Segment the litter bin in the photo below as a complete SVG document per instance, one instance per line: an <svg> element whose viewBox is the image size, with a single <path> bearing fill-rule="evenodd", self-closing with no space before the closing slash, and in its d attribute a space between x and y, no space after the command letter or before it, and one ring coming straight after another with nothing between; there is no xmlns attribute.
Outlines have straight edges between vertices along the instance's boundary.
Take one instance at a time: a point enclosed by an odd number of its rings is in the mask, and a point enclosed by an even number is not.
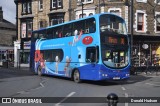
<svg viewBox="0 0 160 106"><path fill-rule="evenodd" d="M8 68L8 61L4 61L2 65L4 68Z"/></svg>

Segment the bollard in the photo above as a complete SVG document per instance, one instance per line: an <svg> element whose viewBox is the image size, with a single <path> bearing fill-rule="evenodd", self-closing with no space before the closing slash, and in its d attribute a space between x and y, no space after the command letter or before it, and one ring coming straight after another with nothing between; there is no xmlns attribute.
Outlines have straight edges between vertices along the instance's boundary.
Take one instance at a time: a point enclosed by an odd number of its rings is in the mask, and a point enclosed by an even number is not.
<svg viewBox="0 0 160 106"><path fill-rule="evenodd" d="M118 96L114 93L110 93L107 97L108 106L117 106L118 100Z"/></svg>

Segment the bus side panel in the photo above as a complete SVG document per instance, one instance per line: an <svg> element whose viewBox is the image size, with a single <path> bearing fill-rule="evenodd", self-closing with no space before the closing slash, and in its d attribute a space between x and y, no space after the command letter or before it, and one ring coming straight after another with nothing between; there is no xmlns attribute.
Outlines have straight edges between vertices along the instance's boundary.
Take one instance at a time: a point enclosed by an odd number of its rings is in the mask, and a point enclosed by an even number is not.
<svg viewBox="0 0 160 106"><path fill-rule="evenodd" d="M80 77L81 79L90 80L96 80L94 81L99 80L100 80L99 74L100 66L99 64L95 63L87 63L89 64L79 68L81 76Z"/></svg>
<svg viewBox="0 0 160 106"><path fill-rule="evenodd" d="M99 73L100 65L99 65L96 63L91 64L93 63L86 63L86 47L80 46L75 46L77 47L72 47L71 50L71 65L72 69L77 68L79 70L80 74L80 79L91 80L99 80Z"/></svg>

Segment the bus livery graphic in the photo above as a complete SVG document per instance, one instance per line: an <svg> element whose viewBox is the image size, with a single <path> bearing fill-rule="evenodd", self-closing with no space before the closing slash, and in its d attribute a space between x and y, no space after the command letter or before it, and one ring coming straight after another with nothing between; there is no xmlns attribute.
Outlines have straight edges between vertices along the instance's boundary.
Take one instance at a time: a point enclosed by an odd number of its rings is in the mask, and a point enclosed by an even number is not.
<svg viewBox="0 0 160 106"><path fill-rule="evenodd" d="M46 28L34 31L33 30L31 41L31 50L30 54L31 58L30 57L32 71L40 75L44 74L60 76L71 78L76 82L80 82L80 80L96 80L94 81L101 80L120 80L129 78L130 60L130 50L129 43L125 21L120 17L116 15L109 13L105 13L101 14L97 14L89 17L60 24L54 26L50 26Z"/></svg>

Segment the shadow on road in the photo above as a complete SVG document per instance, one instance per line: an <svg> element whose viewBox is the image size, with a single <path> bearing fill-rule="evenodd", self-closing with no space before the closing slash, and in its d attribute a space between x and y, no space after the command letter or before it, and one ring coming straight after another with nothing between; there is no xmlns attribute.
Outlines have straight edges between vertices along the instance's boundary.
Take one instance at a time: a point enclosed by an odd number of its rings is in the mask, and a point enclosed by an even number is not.
<svg viewBox="0 0 160 106"><path fill-rule="evenodd" d="M138 74L140 75L131 75L130 79L126 80L116 81L93 81L83 80L81 83L96 85L101 86L114 86L118 85L131 84L138 82L141 82L149 79L153 77L146 76L148 75L144 75ZM29 70L29 68L18 69L12 68L4 68L0 67L0 79L9 78L16 77L31 76L35 75L34 73ZM71 79L69 78L67 78L55 76L44 75L43 77L55 78L58 79L62 80L71 81Z"/></svg>
<svg viewBox="0 0 160 106"><path fill-rule="evenodd" d="M139 82L143 82L144 81L153 78L148 76L142 75L133 75L135 76L131 76L130 79L126 80L117 81L119 80L115 81L112 80L108 81L96 81L82 80L81 84L88 84L102 86L114 86L118 85L131 84ZM43 77L54 78L61 80L69 81L73 81L69 78L66 78L57 76L43 75Z"/></svg>

